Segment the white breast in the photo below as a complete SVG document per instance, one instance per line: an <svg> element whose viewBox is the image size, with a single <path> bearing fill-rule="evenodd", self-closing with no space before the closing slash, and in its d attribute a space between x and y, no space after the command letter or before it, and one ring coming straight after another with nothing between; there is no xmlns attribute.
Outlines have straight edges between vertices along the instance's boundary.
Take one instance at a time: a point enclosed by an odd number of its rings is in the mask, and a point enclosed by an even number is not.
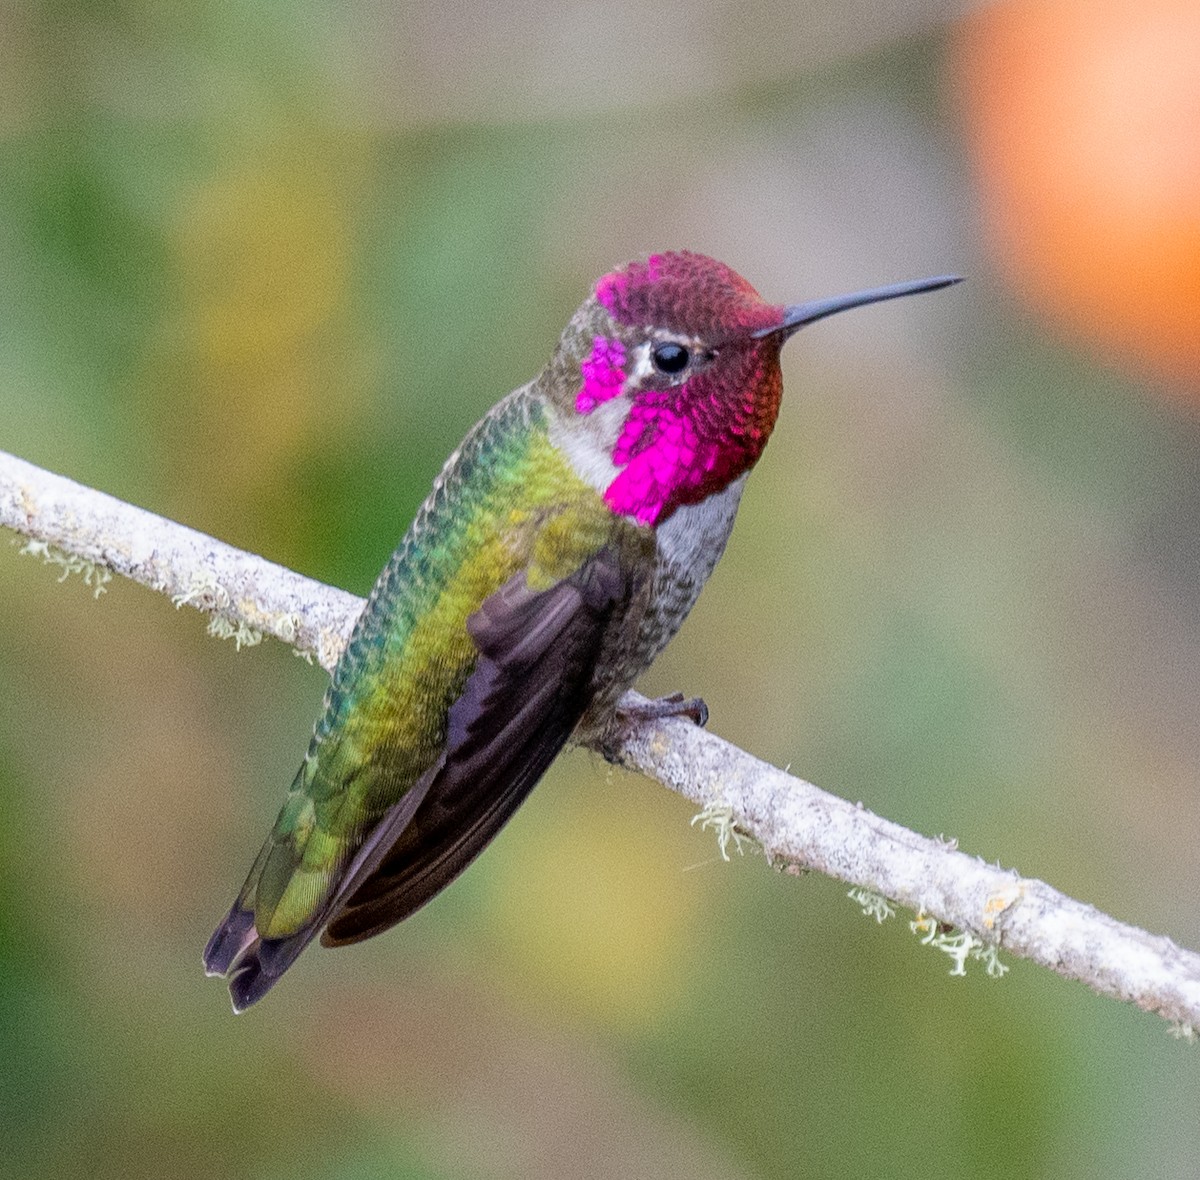
<svg viewBox="0 0 1200 1180"><path fill-rule="evenodd" d="M660 561L687 571L702 585L708 578L722 554L731 531L747 477L748 471L735 480L723 490L710 496L698 504L682 506L657 530Z"/></svg>
<svg viewBox="0 0 1200 1180"><path fill-rule="evenodd" d="M629 399L623 395L599 406L584 418L577 417L567 426L558 414L551 409L549 432L551 442L563 452L578 476L602 494L617 476L620 470L612 463L611 455L629 412Z"/></svg>

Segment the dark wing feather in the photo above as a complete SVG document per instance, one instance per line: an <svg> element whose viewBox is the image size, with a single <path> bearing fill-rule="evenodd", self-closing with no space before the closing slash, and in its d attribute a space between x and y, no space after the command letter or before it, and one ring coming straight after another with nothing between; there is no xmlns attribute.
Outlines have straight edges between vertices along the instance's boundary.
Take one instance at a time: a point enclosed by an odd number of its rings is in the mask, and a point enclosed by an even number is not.
<svg viewBox="0 0 1200 1180"><path fill-rule="evenodd" d="M447 751L414 815L401 830L389 833L390 842L373 840L375 855L359 860L321 939L325 945L342 945L372 937L408 916L463 872L512 815L564 745L591 700L593 673L610 621L631 599L631 579L613 548L605 548L575 574L542 591L529 588L522 572L491 596L467 623L480 656L461 696L449 711Z"/></svg>
<svg viewBox="0 0 1200 1180"><path fill-rule="evenodd" d="M255 929L253 912L235 902L228 917L217 929L205 950L204 961L208 974L230 974L229 986L235 1012L242 1012L268 992L322 928L321 913L295 934L275 939L260 939ZM348 878L356 878L369 866L375 864L387 851L393 838L407 826L443 764L441 758L383 817L354 857L347 871ZM322 913L328 913L347 887L343 884Z"/></svg>

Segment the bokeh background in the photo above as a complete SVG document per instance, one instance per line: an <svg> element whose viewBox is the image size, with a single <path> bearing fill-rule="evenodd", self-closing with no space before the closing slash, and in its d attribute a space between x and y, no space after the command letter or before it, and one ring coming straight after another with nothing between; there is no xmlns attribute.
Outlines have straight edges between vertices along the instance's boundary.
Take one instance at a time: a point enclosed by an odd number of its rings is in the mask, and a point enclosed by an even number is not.
<svg viewBox="0 0 1200 1180"><path fill-rule="evenodd" d="M1195 0L790 0L609 5L567 0L324 3L5 0L0 5L0 447L337 584L365 593L449 450L492 401L533 374L597 274L656 247L712 252L782 302L955 269L971 279L955 290L859 311L806 330L786 351L787 394L775 439L751 482L729 552L689 624L643 687L703 693L718 733L833 790L1195 947L1200 941L1200 12ZM0 1173L17 1177L939 1177L1195 1177L1200 1154L1200 1061L1159 1021L1018 962L1005 979L958 978L898 920L878 929L830 880L781 877L752 854L725 864L682 801L581 751L564 758L480 863L435 903L388 937L346 952L308 952L268 1001L237 1020L198 960L292 778L320 702L324 676L276 644L241 652L205 636L202 618L125 583L101 598L3 544L0 573Z"/></svg>

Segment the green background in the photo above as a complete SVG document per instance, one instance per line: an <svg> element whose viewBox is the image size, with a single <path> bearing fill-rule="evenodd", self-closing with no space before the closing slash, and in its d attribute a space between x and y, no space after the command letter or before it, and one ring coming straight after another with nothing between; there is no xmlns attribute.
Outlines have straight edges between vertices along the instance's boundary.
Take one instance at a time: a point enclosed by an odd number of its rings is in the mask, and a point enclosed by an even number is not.
<svg viewBox="0 0 1200 1180"><path fill-rule="evenodd" d="M955 269L971 279L952 291L859 311L804 331L786 352L786 395L775 439L751 482L728 553L690 621L642 687L703 694L722 737L900 822L1050 882L1123 918L1198 946L1200 437L1194 417L1049 333L991 272L946 65L954 5L436 6L113 2L14 4L0 14L0 447L328 581L365 594L450 449L494 400L533 374L598 274L647 250L686 247L720 256L781 303ZM199 952L244 875L303 752L325 679L276 643L241 652L206 637L200 616L123 582L101 598L3 544L0 556L0 1173L17 1177L1075 1177L1194 1176L1200 1151L1198 1058L1161 1021L1017 961L1001 982L976 969L960 980L898 920L877 928L831 880L779 876L753 854L724 864L683 801L582 751L565 757L481 861L433 905L384 938L345 952L309 951L264 1004L234 1020L223 987L202 977Z"/></svg>

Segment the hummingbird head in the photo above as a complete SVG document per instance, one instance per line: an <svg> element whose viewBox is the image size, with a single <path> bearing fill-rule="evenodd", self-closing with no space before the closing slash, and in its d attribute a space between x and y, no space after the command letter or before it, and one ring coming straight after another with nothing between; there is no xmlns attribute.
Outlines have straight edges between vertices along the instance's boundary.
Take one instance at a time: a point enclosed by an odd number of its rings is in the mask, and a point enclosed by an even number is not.
<svg viewBox="0 0 1200 1180"><path fill-rule="evenodd" d="M798 305L769 304L743 277L715 259L689 252L669 252L632 262L602 277L567 329L547 373L549 392L566 421L565 443L583 469L593 476L612 509L645 525L661 524L681 505L697 503L739 478L758 460L774 426L782 393L780 354L784 342L803 325L850 307L947 285L957 278L936 278Z"/></svg>

